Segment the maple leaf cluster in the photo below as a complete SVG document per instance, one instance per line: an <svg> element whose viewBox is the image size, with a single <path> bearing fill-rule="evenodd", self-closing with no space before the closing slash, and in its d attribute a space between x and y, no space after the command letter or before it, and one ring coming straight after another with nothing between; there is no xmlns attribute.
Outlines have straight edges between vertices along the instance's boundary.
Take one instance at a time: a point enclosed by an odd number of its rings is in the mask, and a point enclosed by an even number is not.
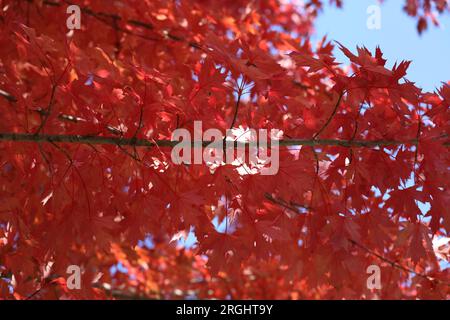
<svg viewBox="0 0 450 320"><path fill-rule="evenodd" d="M439 26L439 22L436 14L441 14L445 12L450 10L450 6L448 0L424 0L420 1L416 0L407 0L404 9L409 16L418 17L418 21L417 28L418 32L421 33L428 28L429 21L431 21L434 25Z"/></svg>
<svg viewBox="0 0 450 320"><path fill-rule="evenodd" d="M68 1L5 1L0 10L0 299L209 298L311 299L374 298L448 298L450 294L447 244L450 230L448 152L450 81L434 92L424 92L406 78L409 61L402 61L389 68L380 48L373 52L359 47L355 53L339 44L351 66L342 67L333 56L335 45L324 39L314 46L308 39L322 1L314 0L302 5L283 1L119 1L77 0L82 12L82 29L69 31L66 27ZM245 165L225 164L212 169L210 165L174 165L167 142L175 129L183 128L192 132L194 121L202 121L203 129L280 129L283 133L280 148L280 171L271 177L247 172ZM383 289L368 290L366 268L371 265L381 266ZM72 264L82 267L81 290L68 289L66 269ZM195 236L196 242L191 246L179 246L179 239ZM427 9L432 2L444 10L446 1L420 1ZM408 13L416 15L411 4L419 1L409 1Z"/></svg>

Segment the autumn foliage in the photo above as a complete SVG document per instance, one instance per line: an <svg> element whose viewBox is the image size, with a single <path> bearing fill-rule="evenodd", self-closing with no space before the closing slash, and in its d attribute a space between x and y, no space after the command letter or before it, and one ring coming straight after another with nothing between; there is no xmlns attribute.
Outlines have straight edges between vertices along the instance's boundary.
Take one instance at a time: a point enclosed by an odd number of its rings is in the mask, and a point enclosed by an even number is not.
<svg viewBox="0 0 450 320"><path fill-rule="evenodd" d="M433 92L425 92L407 79L408 60L389 67L380 49L350 48L324 39L316 45L309 39L323 3L317 0L300 3L272 0L250 1L233 0L149 1L31 1L2 0L0 14L0 299L212 298L257 299L445 299L450 297L449 249L450 225L449 164L449 131L450 81ZM193 130L193 121L202 121L203 128L234 129L262 128L282 130L279 171L274 177L246 172L244 166L173 165L170 147L163 146L177 127ZM408 14L417 17L420 32L431 21L437 21L432 12L448 13L447 0L408 0L404 6ZM68 290L66 283L68 265L78 265L83 269L81 290ZM68 31L66 7L75 3L81 7L81 30ZM368 289L366 268L372 264L381 267L382 290ZM349 61L336 61L332 52L337 45ZM197 241L189 246L180 245L179 241L189 236Z"/></svg>

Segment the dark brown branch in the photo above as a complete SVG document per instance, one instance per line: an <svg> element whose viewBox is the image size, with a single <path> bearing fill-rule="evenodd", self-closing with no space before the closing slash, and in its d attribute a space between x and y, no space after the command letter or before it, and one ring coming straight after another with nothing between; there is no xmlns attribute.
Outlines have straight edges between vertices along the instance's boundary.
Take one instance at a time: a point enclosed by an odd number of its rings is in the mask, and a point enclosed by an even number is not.
<svg viewBox="0 0 450 320"><path fill-rule="evenodd" d="M167 140L153 140L113 137L98 136L92 135L55 135L43 134L13 133L0 133L0 141L25 142L69 143L80 144L105 145L135 146L138 147L173 147L183 142ZM353 147L365 147L369 148L376 147L383 147L403 145L418 145L418 139L413 139L401 141L395 140L375 140L369 141L357 140L321 139L288 139L279 141L279 146L330 146ZM201 145L205 147L214 142L211 141L202 141L201 144L193 140L190 145L194 146ZM252 144L248 142L242 142L234 141L235 146L248 146ZM450 146L450 142L444 142L443 145L447 147Z"/></svg>
<svg viewBox="0 0 450 320"><path fill-rule="evenodd" d="M36 134L39 134L40 132L44 127L49 117L53 107L55 100L54 100L57 87L57 86L55 83L52 87L51 91L50 98L47 108L42 112L42 118L41 123L36 132Z"/></svg>
<svg viewBox="0 0 450 320"><path fill-rule="evenodd" d="M315 139L316 138L326 129L331 122L337 111L343 97L344 93L341 93L336 103L332 113L329 117L326 122L319 131L315 134L313 138Z"/></svg>
<svg viewBox="0 0 450 320"><path fill-rule="evenodd" d="M0 89L0 96L1 96L10 102L17 102L17 100L14 96L9 93L5 91Z"/></svg>
<svg viewBox="0 0 450 320"><path fill-rule="evenodd" d="M428 280L434 282L444 285L450 286L450 283L434 277L429 276L425 274L417 272L410 268L404 266L381 255L361 244L352 239L348 238L347 240L353 245L364 251L369 254L376 257L381 260L400 270ZM292 211L297 212L296 208L304 208L309 209L305 206L294 205L290 204L282 199L277 199L273 197L273 196L269 194L265 194L266 199L274 203Z"/></svg>
<svg viewBox="0 0 450 320"><path fill-rule="evenodd" d="M134 33L126 29L120 28L117 23L121 22L133 26L143 28L147 30L155 31L154 25L149 22L146 22L133 19L126 20L117 14L105 12L98 12L93 10L88 7L79 5L81 12L94 18L118 31L126 33L130 35L142 38L148 40L153 41L157 41L166 38L178 42L184 42L191 47L197 49L201 49L201 45L193 41L190 41L182 37L173 34L169 32L161 34L160 33L161 39ZM58 2L49 0L44 0L43 4L50 7L60 7L65 4L68 5L72 5L76 4L71 1L63 0L62 2ZM29 2L33 2L33 0L26 0Z"/></svg>
<svg viewBox="0 0 450 320"><path fill-rule="evenodd" d="M235 107L232 121L230 127L230 131L233 128L236 122L239 110L239 107L241 99L242 92L239 92L239 94L236 103Z"/></svg>
<svg viewBox="0 0 450 320"><path fill-rule="evenodd" d="M299 204L292 201L288 202L282 199L276 198L270 194L269 193L265 193L265 198L271 202L281 206L294 212L297 213L299 212L299 209L304 209L308 210L310 209L308 206Z"/></svg>
<svg viewBox="0 0 450 320"><path fill-rule="evenodd" d="M381 260L391 265L391 266L408 273L410 273L416 276L418 276L428 280L429 281L436 282L445 285L450 286L450 282L446 282L434 277L432 277L422 273L419 273L410 268L406 267L379 254L375 252L361 244L357 242L352 239L348 239L348 241L357 247L371 255L376 257Z"/></svg>

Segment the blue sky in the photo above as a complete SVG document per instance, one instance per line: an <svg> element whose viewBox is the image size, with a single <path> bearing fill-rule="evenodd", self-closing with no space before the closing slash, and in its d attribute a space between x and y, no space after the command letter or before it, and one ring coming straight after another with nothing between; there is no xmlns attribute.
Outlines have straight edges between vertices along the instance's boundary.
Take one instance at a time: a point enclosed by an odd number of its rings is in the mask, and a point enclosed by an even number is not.
<svg viewBox="0 0 450 320"><path fill-rule="evenodd" d="M387 0L381 4L381 30L369 30L366 25L368 17L367 8L371 5L378 5L378 0L348 0L344 2L344 7L340 9L327 5L316 22L316 32L314 40L318 40L326 34L330 40L337 40L354 52L357 45L363 45L372 51L379 45L388 61L388 65L392 66L396 61L407 60L413 60L407 76L410 81L416 82L418 86L431 92L442 83L450 80L450 14L440 17L441 27L430 26L420 37L416 30L417 20L407 15L402 9L404 0ZM348 64L348 59L337 50L336 54L339 62Z"/></svg>

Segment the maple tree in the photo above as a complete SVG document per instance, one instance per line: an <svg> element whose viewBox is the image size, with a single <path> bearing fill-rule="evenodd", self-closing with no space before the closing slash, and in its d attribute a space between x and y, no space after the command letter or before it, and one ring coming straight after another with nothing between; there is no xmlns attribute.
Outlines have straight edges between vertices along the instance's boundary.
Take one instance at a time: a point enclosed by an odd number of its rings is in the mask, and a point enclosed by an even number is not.
<svg viewBox="0 0 450 320"><path fill-rule="evenodd" d="M352 66L342 67L333 56L335 44L323 39L316 47L308 40L323 3L318 0L307 1L302 5L284 1L199 0L193 1L26 1L2 0L0 9L0 299L212 298L315 299L403 298L440 299L450 298L450 272L442 264L450 259L448 241L450 226L448 172L450 81L434 92L424 92L405 77L410 63L406 61L388 67L380 49L358 48L356 54L339 44ZM243 172L235 165L174 165L171 160L171 133L178 128L193 130L193 121L202 121L204 128L232 129L261 128L282 130L279 172L271 177ZM407 1L404 9L418 19L419 31L424 31L434 9L442 13L449 10L447 0ZM83 269L81 290L68 290L66 283L68 265L78 265ZM367 266L380 265L383 283L381 291L366 288ZM81 30L66 29L67 7L72 4L80 5L82 16ZM190 235L197 237L193 247L178 246L176 241ZM330 1L341 7L342 1ZM424 212L421 203L430 207Z"/></svg>

